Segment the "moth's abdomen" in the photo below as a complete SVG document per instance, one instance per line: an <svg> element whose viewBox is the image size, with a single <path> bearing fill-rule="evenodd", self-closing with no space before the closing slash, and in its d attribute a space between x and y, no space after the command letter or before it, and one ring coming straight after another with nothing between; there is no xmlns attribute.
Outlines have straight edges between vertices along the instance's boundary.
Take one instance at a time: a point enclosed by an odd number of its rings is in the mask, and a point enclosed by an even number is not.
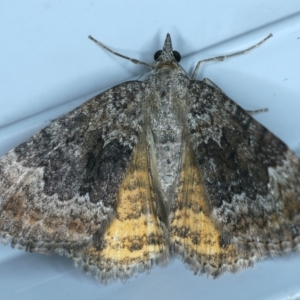
<svg viewBox="0 0 300 300"><path fill-rule="evenodd" d="M182 126L173 105L169 97L165 96L157 99L157 110L151 114L151 127L154 140L155 161L157 176L167 200L172 201L177 190L178 180L178 175L181 168L182 136Z"/></svg>

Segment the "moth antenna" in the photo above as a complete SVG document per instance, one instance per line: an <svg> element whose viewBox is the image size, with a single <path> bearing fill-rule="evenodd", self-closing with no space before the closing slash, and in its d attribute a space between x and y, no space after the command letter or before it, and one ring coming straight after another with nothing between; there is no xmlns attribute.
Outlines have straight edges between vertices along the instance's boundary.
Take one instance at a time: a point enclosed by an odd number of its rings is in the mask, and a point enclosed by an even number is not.
<svg viewBox="0 0 300 300"><path fill-rule="evenodd" d="M146 63L133 58L131 58L116 52L112 50L94 38L90 35L87 37L90 39L98 45L109 52L124 59L128 60L135 64L145 65L146 66L152 69L154 67Z"/></svg>
<svg viewBox="0 0 300 300"><path fill-rule="evenodd" d="M262 40L256 44L244 50L239 51L231 54L219 56L212 58L205 59L198 62L192 75L192 79L195 79L196 77L201 64L206 62L215 61L223 61L227 58L240 55L245 54L252 50L253 50L258 47L265 42L274 35L270 34Z"/></svg>

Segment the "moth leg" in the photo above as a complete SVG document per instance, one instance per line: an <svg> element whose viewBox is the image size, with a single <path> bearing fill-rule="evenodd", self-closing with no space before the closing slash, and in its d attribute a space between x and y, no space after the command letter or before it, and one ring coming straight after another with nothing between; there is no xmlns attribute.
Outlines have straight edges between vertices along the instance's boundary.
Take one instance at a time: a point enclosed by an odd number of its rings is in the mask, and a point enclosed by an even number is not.
<svg viewBox="0 0 300 300"><path fill-rule="evenodd" d="M97 40L95 39L90 35L89 34L88 38L95 42L98 45L107 51L115 55L130 61L135 64L145 65L146 66L152 69L154 67L148 64L133 58L131 58L116 52L107 47L103 44Z"/></svg>
<svg viewBox="0 0 300 300"><path fill-rule="evenodd" d="M264 112L268 112L268 108L261 108L263 109L251 110L246 110L247 113L251 115L259 114L260 113Z"/></svg>
<svg viewBox="0 0 300 300"><path fill-rule="evenodd" d="M215 83L210 79L208 78L204 78L202 81L211 86L222 93L227 97L229 98L227 94Z"/></svg>
<svg viewBox="0 0 300 300"><path fill-rule="evenodd" d="M227 55L218 56L213 58L209 58L204 60L199 61L196 66L191 78L194 79L196 78L197 74L201 64L206 62L215 61L223 61L227 58L240 55L245 54L261 45L262 44L267 40L272 37L272 34L269 34L269 35L258 43L244 50L239 51L231 54Z"/></svg>
<svg viewBox="0 0 300 300"><path fill-rule="evenodd" d="M140 80L141 78L145 76L146 73L147 75L148 71L146 71L144 72L136 78L136 80Z"/></svg>
<svg viewBox="0 0 300 300"><path fill-rule="evenodd" d="M224 91L216 84L211 80L208 78L204 78L202 81L213 87L221 92L228 97ZM268 108L261 108L263 109L251 110L246 110L247 113L251 115L254 115L260 113L269 111L268 110Z"/></svg>
<svg viewBox="0 0 300 300"><path fill-rule="evenodd" d="M218 90L227 96L225 92L216 84L210 79L208 78L204 78L202 81Z"/></svg>

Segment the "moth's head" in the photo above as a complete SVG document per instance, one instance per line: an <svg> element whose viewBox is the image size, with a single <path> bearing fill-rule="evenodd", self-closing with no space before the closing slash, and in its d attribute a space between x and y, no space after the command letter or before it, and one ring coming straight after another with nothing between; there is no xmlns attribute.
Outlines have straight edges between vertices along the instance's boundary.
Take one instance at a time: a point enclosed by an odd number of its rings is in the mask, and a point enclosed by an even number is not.
<svg viewBox="0 0 300 300"><path fill-rule="evenodd" d="M154 56L155 62L156 60L157 65L168 65L177 64L181 60L181 56L179 52L175 51L173 51L171 38L170 35L171 34L167 34L164 45L162 50L157 51Z"/></svg>

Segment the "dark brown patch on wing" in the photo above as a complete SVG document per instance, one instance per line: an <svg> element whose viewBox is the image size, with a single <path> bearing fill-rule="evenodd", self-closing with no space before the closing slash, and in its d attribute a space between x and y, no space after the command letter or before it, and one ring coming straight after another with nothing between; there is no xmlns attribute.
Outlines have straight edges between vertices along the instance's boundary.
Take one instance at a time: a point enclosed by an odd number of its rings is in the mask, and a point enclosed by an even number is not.
<svg viewBox="0 0 300 300"><path fill-rule="evenodd" d="M24 143L14 149L0 159L0 237L6 241L32 251L51 253L55 251L68 252L70 248L85 245L99 228L105 229L115 210L117 194L126 172L143 123L141 96L141 82L127 82L114 87L95 97L69 113L53 122ZM128 121L123 122L122 117Z"/></svg>
<svg viewBox="0 0 300 300"><path fill-rule="evenodd" d="M101 281L105 282L111 279L119 278L123 279L147 269L149 270L154 263L165 263L168 255L168 244L166 232L158 214L156 196L152 184L149 165L149 159L147 145L145 138L141 138L134 151L133 157L125 177L119 190L117 204L116 217L111 223L106 232L99 236L94 236L94 244L86 249L80 256L83 260L84 269L89 272L94 273Z"/></svg>

